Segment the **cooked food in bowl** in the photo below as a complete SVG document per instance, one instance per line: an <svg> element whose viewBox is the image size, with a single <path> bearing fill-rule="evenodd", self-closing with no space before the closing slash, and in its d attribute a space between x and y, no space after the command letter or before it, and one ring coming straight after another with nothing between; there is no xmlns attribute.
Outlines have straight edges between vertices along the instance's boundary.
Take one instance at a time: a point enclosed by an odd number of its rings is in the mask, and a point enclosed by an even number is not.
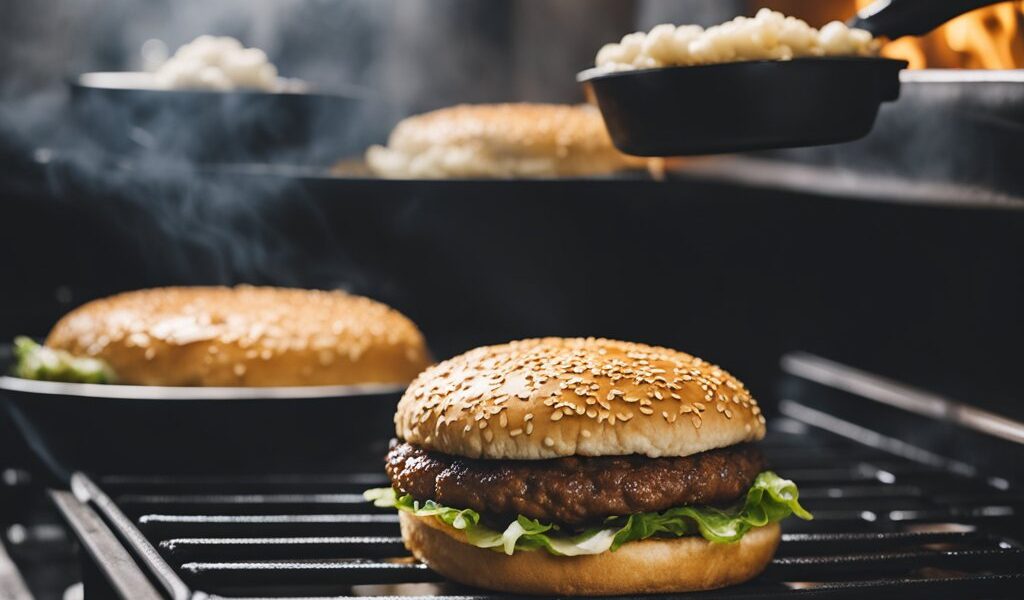
<svg viewBox="0 0 1024 600"><path fill-rule="evenodd" d="M548 595L600 595L677 592L710 589L746 581L761 572L772 557L780 537L778 522L792 515L811 518L799 504L797 485L770 472L754 443L765 435L765 418L743 384L717 366L676 350L611 340L547 338L479 348L429 368L411 384L399 404L395 419L397 435L386 461L392 487L367 491L367 498L399 510L403 539L415 556L446 577L465 584L509 592Z"/></svg>
<svg viewBox="0 0 1024 600"><path fill-rule="evenodd" d="M803 20L764 8L751 18L741 16L723 24L705 29L696 25L675 26L670 24L657 25L649 33L639 32L628 34L618 43L610 43L601 48L596 57L596 67L603 71L621 71L676 66L687 66L758 60L787 60L802 57L843 56L876 56L879 45L869 32L850 28L838 21L831 22L820 29L813 28Z"/></svg>
<svg viewBox="0 0 1024 600"><path fill-rule="evenodd" d="M258 48L246 48L235 38L203 35L179 48L174 55L155 70L153 80L159 89L192 89L215 90L251 89L271 92L281 90L277 67L270 62L265 52Z"/></svg>
<svg viewBox="0 0 1024 600"><path fill-rule="evenodd" d="M307 93L309 86L300 79L280 77L277 68L262 49L244 46L236 38L203 35L180 47L170 58L162 57L151 59L146 71L120 71L83 73L79 78L78 85L93 89L122 90L176 90L199 91L248 91L274 93ZM149 40L161 47L163 42Z"/></svg>
<svg viewBox="0 0 1024 600"><path fill-rule="evenodd" d="M645 160L624 155L613 147L599 111L589 105L519 104L460 105L407 118L399 123L391 133L387 146L373 146L366 152L366 162L376 175L387 178L439 179L450 178L540 178L603 175L632 168L644 168Z"/></svg>
<svg viewBox="0 0 1024 600"><path fill-rule="evenodd" d="M55 325L41 348L23 338L17 345L19 360L15 373L24 378L79 382L161 386L301 386L367 384L371 383L406 384L431 362L422 334L407 317L380 302L342 292L243 286L159 288L130 292L90 302L70 312Z"/></svg>

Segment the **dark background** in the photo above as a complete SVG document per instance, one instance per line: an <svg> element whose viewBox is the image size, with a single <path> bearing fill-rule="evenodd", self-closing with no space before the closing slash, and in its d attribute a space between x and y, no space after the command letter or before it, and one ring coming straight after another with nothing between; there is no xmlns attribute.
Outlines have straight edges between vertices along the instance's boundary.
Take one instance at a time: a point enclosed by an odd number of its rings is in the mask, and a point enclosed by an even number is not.
<svg viewBox="0 0 1024 600"><path fill-rule="evenodd" d="M1024 293L1022 270L1024 213L1014 210L950 208L848 199L695 181L398 182L232 174L193 180L158 181L139 173L119 173L131 193L98 193L71 176L61 180L59 198L11 197L0 234L8 260L1 269L6 306L0 325L4 335L45 332L59 314L85 300L124 289L171 284L239 282L345 288L379 298L403 310L422 326L439 357L481 344L539 335L602 335L679 347L722 363L767 396L782 352L802 349L910 381L973 402L1020 414L1016 398ZM161 211L151 208L154 197L161 197Z"/></svg>
<svg viewBox="0 0 1024 600"><path fill-rule="evenodd" d="M419 322L440 358L480 344L536 335L605 335L678 347L724 364L763 396L770 396L781 352L804 349L1006 412L1020 414L1017 377L1024 331L1024 213L1017 209L903 203L890 196L846 198L810 191L790 192L729 182L624 180L521 182L385 182L332 178L293 153L271 165L202 164L147 155L109 156L70 114L66 76L85 71L138 68L138 49L145 39L162 38L173 48L201 33L231 34L266 49L285 75L302 77L327 90L356 86L371 93L336 131L320 132L319 154L356 157L406 114L463 101L576 101L583 98L572 77L604 42L664 20L715 23L741 10L740 2L565 0L551 2L444 0L4 2L0 30L0 324L0 340L22 333L43 336L57 317L82 302L118 291L158 285L252 283L350 289L391 303ZM946 151L919 135L912 143L935 154L962 155L957 140L941 136ZM942 133L941 119L928 128Z"/></svg>

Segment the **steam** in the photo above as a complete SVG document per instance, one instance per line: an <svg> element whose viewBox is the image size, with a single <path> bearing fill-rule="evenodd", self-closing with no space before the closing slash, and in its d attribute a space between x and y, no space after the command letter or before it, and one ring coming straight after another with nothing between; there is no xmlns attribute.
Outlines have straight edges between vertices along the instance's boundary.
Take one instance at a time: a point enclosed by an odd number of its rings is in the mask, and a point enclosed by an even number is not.
<svg viewBox="0 0 1024 600"><path fill-rule="evenodd" d="M64 202L94 202L95 215L134 243L151 284L191 282L218 283L244 282L345 287L373 295L392 286L377 273L370 279L336 237L339 226L320 214L321 207L298 178L268 173L267 165L323 176L333 161L360 156L369 144L383 142L393 124L406 115L456 103L523 100L574 102L583 98L572 75L592 62L596 47L636 28L637 7L644 3L644 18L653 18L670 3L675 11L709 4L698 1L628 3L617 0L557 0L540 5L531 1L421 0L184 0L139 3L133 0L44 1L12 4L0 38L0 138L4 152L36 157L54 196ZM101 93L70 98L66 77L82 72L140 70L145 67L141 50L148 40L161 40L171 51L202 34L227 35L264 50L285 77L303 79L329 99L302 104L294 114L275 107L226 99L209 122L195 123L202 115L187 105L150 118L145 127L128 127L139 111L152 107L151 99ZM250 139L238 139L245 125L262 119L270 128L254 156L245 155ZM239 161L264 165L253 169L239 167ZM313 135L288 137L301 127Z"/></svg>
<svg viewBox="0 0 1024 600"><path fill-rule="evenodd" d="M97 218L137 249L137 258L145 265L149 285L180 283L262 283L346 288L373 294L359 265L348 256L318 206L293 176L277 177L223 162L249 161L275 165L300 165L305 173L324 170L335 160L360 153L365 146L382 138L390 124L381 115L383 103L373 98L360 56L374 49L352 47L365 37L369 22L383 22L392 3L355 2L243 1L143 3L122 0L77 6L25 7L16 17L32 23L42 39L1 42L11 63L25 62L0 84L0 134L4 152L37 159L32 171L41 171L56 202L93 202ZM161 39L172 49L204 33L232 35L267 51L282 67L283 74L313 82L325 95L309 103L300 98L283 118L267 114L281 107L227 96L198 127L189 102L172 103L144 120L145 127L130 128L154 98L92 93L71 99L63 75L96 70L136 70L143 67L140 49L147 40ZM342 42L327 46L326 57L308 40L294 34L311 20L320 24L321 34ZM236 135L249 124L261 135L262 153L249 157L242 146L254 141ZM42 45L52 49L43 59L33 54ZM62 31L60 23L81 25Z"/></svg>

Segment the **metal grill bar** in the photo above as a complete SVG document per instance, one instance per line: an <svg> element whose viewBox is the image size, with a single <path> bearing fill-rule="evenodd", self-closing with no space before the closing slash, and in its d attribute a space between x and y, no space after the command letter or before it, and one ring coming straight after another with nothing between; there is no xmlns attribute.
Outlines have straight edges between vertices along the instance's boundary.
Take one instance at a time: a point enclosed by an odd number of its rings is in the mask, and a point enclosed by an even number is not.
<svg viewBox="0 0 1024 600"><path fill-rule="evenodd" d="M223 560L230 556L242 560L297 559L310 559L325 556L332 556L340 558L382 558L405 555L406 551L400 537L366 537L351 536L347 537L249 538L182 538L166 540L160 543L161 550L178 561L187 562L210 560Z"/></svg>
<svg viewBox="0 0 1024 600"><path fill-rule="evenodd" d="M442 581L441 577L428 569L424 564L404 559L397 561L384 561L365 559L338 559L326 561L266 561L215 563L184 563L180 569L188 574L198 587L211 586L225 587L276 584L309 586L416 583Z"/></svg>
<svg viewBox="0 0 1024 600"><path fill-rule="evenodd" d="M2 542L0 542L0 597L9 600L32 600L32 596L29 591L15 564L8 554Z"/></svg>
<svg viewBox="0 0 1024 600"><path fill-rule="evenodd" d="M398 534L398 517L394 514L306 514L302 515L144 515L139 518L139 525L147 533L156 538L179 537L195 537L192 532L200 531L210 536L279 536L326 535L330 536Z"/></svg>
<svg viewBox="0 0 1024 600"><path fill-rule="evenodd" d="M878 578L888 575L897 576L925 569L933 569L964 572L981 570L993 573L1010 573L1024 571L1024 551L994 549L943 552L929 551L776 558L761 577L762 581L783 583L789 581L829 582ZM236 562L185 563L181 567L199 585L222 587L272 582L310 585L423 582L441 580L419 563L355 559L327 560L242 561Z"/></svg>
<svg viewBox="0 0 1024 600"><path fill-rule="evenodd" d="M162 597L147 579L143 573L130 567L134 564L129 553L118 541L113 533L94 512L85 507L70 492L52 491L51 497L90 555L102 569L113 587L125 597L141 600L160 600Z"/></svg>
<svg viewBox="0 0 1024 600"><path fill-rule="evenodd" d="M1018 530L1024 495L1009 479L980 477L975 468L885 436L790 400L782 407L791 418L776 418L763 448L775 470L799 482L803 500L816 516L814 521L788 520L778 554L763 575L745 586L686 595L686 599L809 598L1016 598L1024 585L1024 550L1010 532ZM150 570L168 564L193 594L235 599L266 596L298 598L324 597L385 596L495 599L503 595L478 595L448 583L409 556L400 539L397 516L362 501L361 490L387 484L380 474L354 473L325 477L283 476L264 478L109 478L103 482L128 518L114 526L127 527L154 547L160 555L136 557Z"/></svg>

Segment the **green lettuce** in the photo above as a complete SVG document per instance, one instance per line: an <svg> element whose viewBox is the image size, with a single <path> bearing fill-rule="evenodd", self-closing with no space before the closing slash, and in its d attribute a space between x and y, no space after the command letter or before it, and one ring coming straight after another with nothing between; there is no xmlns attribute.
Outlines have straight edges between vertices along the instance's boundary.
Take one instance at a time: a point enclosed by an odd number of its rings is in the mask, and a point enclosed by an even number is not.
<svg viewBox="0 0 1024 600"><path fill-rule="evenodd" d="M730 508L717 508L706 506L681 506L658 513L642 513L621 517L610 517L600 526L577 533L564 532L557 526L520 516L500 532L481 524L480 515L475 510L446 507L430 500L420 503L408 495L399 495L392 487L367 490L363 495L379 507L391 507L422 517L433 516L443 523L464 533L469 543L479 547L493 549L510 555L517 550L525 551L544 550L554 555L573 556L616 551L622 544L654 537L677 537L689 535L699 535L712 542L727 543L738 541L751 529L783 520L792 514L809 521L813 516L798 503L798 488L792 481L783 479L770 470L758 475L742 502Z"/></svg>
<svg viewBox="0 0 1024 600"><path fill-rule="evenodd" d="M52 349L38 344L28 337L17 337L14 342L14 351L16 362L14 373L18 377L37 380L82 383L112 383L115 379L112 369L102 360L85 357L76 357L65 351Z"/></svg>

